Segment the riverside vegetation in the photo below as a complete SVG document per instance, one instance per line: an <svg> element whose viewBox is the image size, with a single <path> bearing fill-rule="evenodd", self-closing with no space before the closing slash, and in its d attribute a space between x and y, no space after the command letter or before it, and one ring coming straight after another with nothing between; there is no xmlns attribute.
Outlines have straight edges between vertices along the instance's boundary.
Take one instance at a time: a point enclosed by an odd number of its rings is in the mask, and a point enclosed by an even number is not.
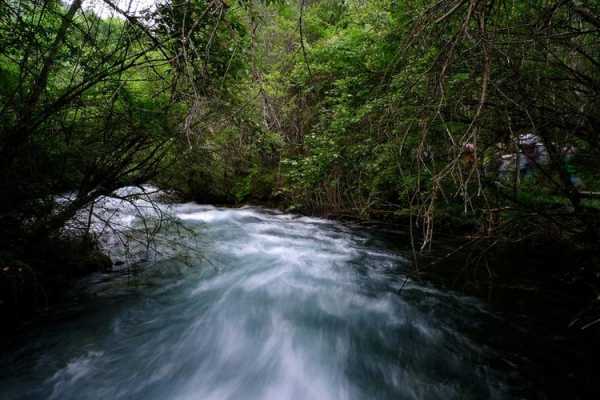
<svg viewBox="0 0 600 400"><path fill-rule="evenodd" d="M545 381L565 376L578 399L598 390L593 381L594 360L600 355L600 89L600 2L593 0L263 0L167 0L133 10L127 2L102 0L103 14L84 0L1 0L0 7L0 309L5 334L58 301L74 279L92 271L112 268L90 227L95 201L124 186L152 183L185 199L226 205L261 204L297 212L344 219L405 233L416 279L423 277L482 297L515 318L515 324L532 333L528 342L542 360L569 360ZM71 223L84 210L90 217Z"/></svg>

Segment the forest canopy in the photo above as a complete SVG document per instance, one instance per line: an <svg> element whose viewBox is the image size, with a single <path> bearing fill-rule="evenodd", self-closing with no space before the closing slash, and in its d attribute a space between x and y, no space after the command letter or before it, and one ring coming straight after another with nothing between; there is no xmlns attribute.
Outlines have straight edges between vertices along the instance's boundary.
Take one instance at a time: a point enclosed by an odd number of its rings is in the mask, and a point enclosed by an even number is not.
<svg viewBox="0 0 600 400"><path fill-rule="evenodd" d="M371 0L303 0L295 1L171 0L135 3L111 1L1 0L0 7L0 231L2 260L20 260L31 266L32 276L54 274L45 263L30 256L65 239L65 224L84 209L123 186L151 183L191 200L233 205L251 202L320 215L393 223L410 230L415 250L429 250L438 231L466 235L492 245L542 236L549 240L567 241L584 250L596 249L599 235L600 185L600 3L589 0ZM74 239L94 248L94 236L84 224ZM59 198L66 193L73 194L66 203Z"/></svg>

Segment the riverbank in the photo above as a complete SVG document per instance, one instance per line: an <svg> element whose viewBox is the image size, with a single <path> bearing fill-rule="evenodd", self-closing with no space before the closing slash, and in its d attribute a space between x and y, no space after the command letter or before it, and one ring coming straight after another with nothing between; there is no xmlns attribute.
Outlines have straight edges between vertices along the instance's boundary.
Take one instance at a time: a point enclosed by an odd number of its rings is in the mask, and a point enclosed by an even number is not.
<svg viewBox="0 0 600 400"><path fill-rule="evenodd" d="M526 242L508 243L491 248L493 240L456 242L456 246L437 250L435 254L428 255L421 276L437 285L478 297L491 306L494 311L503 316L515 334L510 337L496 336L494 332L490 332L490 340L494 346L514 355L511 361L519 370L553 399L591 399L600 397L600 389L597 384L596 363L600 353L600 328L597 323L600 316L597 293L599 288L597 254L590 254L589 250L577 248L570 243L551 241L538 237L533 237Z"/></svg>
<svg viewBox="0 0 600 400"><path fill-rule="evenodd" d="M112 260L101 251L95 241L83 238L62 238L44 239L35 243L21 240L22 245L3 248L0 252L0 317L3 322L1 337L9 338L33 323L47 318L57 312L56 307L66 300L65 295L79 279L95 272L111 270Z"/></svg>

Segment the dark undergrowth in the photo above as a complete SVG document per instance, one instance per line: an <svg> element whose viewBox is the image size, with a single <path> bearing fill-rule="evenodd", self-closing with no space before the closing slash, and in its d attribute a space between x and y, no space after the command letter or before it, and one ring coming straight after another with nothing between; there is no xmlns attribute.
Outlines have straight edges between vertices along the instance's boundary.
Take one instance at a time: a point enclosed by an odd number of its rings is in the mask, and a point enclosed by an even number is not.
<svg viewBox="0 0 600 400"><path fill-rule="evenodd" d="M507 365L516 370L539 389L539 399L590 399L600 397L595 366L600 353L600 252L597 246L576 244L571 240L560 240L541 232L522 240L500 240L496 238L454 240L447 243L439 243L435 250L421 257L419 270L414 272L417 278L432 281L437 285L481 298L506 320L508 335L503 332L489 332L489 342L507 354Z"/></svg>
<svg viewBox="0 0 600 400"><path fill-rule="evenodd" d="M0 249L0 317L3 322L0 336L9 337L19 332L33 322L39 321L52 314L57 312L61 302L65 301L70 288L81 278L93 272L111 270L113 261L101 251L93 240L77 238L53 238L33 243L22 241L20 245L14 245Z"/></svg>

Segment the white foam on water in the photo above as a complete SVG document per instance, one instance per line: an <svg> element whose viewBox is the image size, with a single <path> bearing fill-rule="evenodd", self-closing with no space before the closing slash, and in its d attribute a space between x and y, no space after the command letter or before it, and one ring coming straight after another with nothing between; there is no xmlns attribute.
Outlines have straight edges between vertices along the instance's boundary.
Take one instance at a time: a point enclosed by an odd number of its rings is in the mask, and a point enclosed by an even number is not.
<svg viewBox="0 0 600 400"><path fill-rule="evenodd" d="M173 214L183 226L202 239L175 238L175 248L158 243L158 252L171 254L147 263L155 271L149 288L142 287L127 304L118 299L106 306L105 313L91 312L80 323L92 334L70 335L68 339L43 347L48 359L69 353L68 361L56 369L48 369L49 379L28 381L26 388L34 394L27 398L84 399L111 398L141 400L176 399L213 400L456 399L465 391L483 399L502 398L502 384L473 360L479 360L484 350L460 333L454 313L478 312L478 303L404 279L405 257L374 245L370 241L335 222L249 207L229 209L190 203L171 205L158 204L159 210ZM119 222L134 228L141 217L136 207L107 198L103 207L110 212L118 211ZM159 273L161 267L175 266L179 274ZM178 257L185 257L191 266L181 270ZM110 290L104 290L102 298L110 300ZM126 189L120 195L132 194L136 189Z"/></svg>
<svg viewBox="0 0 600 400"><path fill-rule="evenodd" d="M62 397L64 388L75 385L81 379L93 372L96 359L102 356L104 352L93 351L89 351L86 355L73 359L63 368L56 371L52 377L46 382L52 385L53 389L49 399L61 399Z"/></svg>

